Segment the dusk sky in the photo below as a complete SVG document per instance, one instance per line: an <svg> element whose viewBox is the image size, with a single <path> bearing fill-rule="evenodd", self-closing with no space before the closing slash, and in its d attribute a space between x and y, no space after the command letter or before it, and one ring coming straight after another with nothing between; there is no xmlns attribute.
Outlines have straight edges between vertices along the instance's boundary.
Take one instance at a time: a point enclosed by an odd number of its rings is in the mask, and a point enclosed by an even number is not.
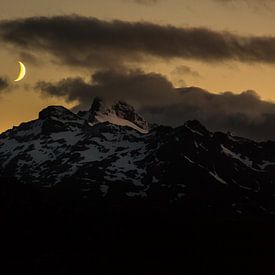
<svg viewBox="0 0 275 275"><path fill-rule="evenodd" d="M0 60L0 132L26 121L36 118L39 111L49 105L63 105L74 110L87 109L93 97L102 95L107 98L129 102L157 122L177 125L189 118L205 118L204 122L214 129L231 130L231 125L237 125L233 130L248 128L243 134L250 136L262 129L264 138L275 116L275 94L274 90L275 74L275 1L271 0L151 0L92 0L67 1L13 0L2 0L0 12ZM23 61L28 72L22 81L15 83L19 67L17 61ZM204 90L197 89L189 96L187 87L198 87ZM177 94L176 88L183 88L184 96Z"/></svg>

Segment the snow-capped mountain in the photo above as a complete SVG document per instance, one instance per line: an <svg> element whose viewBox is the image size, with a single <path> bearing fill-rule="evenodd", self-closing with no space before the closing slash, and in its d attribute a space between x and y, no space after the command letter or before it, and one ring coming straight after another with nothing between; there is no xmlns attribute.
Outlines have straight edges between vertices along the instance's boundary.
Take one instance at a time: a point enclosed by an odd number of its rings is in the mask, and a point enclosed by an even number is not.
<svg viewBox="0 0 275 275"><path fill-rule="evenodd" d="M148 124L146 120L138 114L135 111L133 107L124 102L118 102L112 105L102 101L103 100L99 98L95 98L95 99L89 111L79 111L78 115L88 121L88 123L92 126L98 123L108 122L117 125L124 126L128 126L142 133L148 133Z"/></svg>
<svg viewBox="0 0 275 275"><path fill-rule="evenodd" d="M187 201L196 201L208 208L221 208L236 214L240 214L253 212L275 214L275 206L273 197L275 193L275 142L256 142L243 138L219 132L215 133L210 132L197 121L188 121L183 126L176 128L159 126L149 130L147 122L132 107L125 103L119 102L109 106L99 99L95 99L90 110L76 114L61 106L50 106L40 112L38 119L22 124L0 135L0 174L2 178L15 178L22 183L30 183L39 187L49 189L59 185L66 186L66 182L75 182L83 199L116 197L122 199L137 199L166 201L170 203L183 203Z"/></svg>

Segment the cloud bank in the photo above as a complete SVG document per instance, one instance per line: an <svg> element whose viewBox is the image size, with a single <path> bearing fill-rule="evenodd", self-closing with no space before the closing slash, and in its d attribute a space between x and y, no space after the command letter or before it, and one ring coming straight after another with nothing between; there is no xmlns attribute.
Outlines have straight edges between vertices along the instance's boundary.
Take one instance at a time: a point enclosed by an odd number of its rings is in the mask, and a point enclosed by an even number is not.
<svg viewBox="0 0 275 275"><path fill-rule="evenodd" d="M215 94L199 88L193 87L176 89L169 80L162 75L154 73L147 74L140 70L120 72L108 71L98 71L93 74L90 82L86 82L80 78L72 78L64 79L56 83L44 82L39 82L36 88L44 95L64 98L70 102L78 101L79 105L74 108L75 111L81 109L88 109L94 97L98 96L113 101L120 100L124 100L134 105L148 120L162 124L176 126L182 125L186 120L197 119L210 129L215 130L231 131L233 134L248 137L259 140L271 139L275 139L275 103L268 102L263 100L253 91L246 91L240 94L235 94L231 92L226 92L219 94Z"/></svg>
<svg viewBox="0 0 275 275"><path fill-rule="evenodd" d="M267 36L242 36L227 32L219 32L204 28L180 28L169 25L160 25L143 22L134 23L123 21L104 21L92 18L77 16L57 16L55 17L36 17L5 21L0 21L0 41L19 49L23 48L25 53L46 53L52 56L54 62L74 66L105 68L127 65L129 62L148 61L148 57L158 58L166 60L175 58L192 59L207 62L222 62L226 61L257 62L275 64L275 37Z"/></svg>

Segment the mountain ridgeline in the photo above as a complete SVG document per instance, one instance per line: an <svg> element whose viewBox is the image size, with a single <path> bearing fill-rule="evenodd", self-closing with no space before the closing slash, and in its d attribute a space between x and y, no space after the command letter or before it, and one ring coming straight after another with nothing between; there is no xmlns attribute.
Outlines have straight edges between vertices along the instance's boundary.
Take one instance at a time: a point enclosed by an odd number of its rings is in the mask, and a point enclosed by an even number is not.
<svg viewBox="0 0 275 275"><path fill-rule="evenodd" d="M82 199L109 199L126 200L137 199L151 201L161 200L173 205L197 200L207 209L218 208L239 215L253 213L275 215L274 197L275 193L275 142L258 142L220 132L212 133L197 121L187 121L183 126L175 128L160 126L149 129L148 123L128 104L119 102L111 106L96 97L89 111L82 111L76 114L61 106L50 106L40 112L38 119L22 124L0 135L0 177L5 178L13 178L19 183L32 185L41 190L55 189L61 186L66 190L66 183L73 183Z"/></svg>
<svg viewBox="0 0 275 275"><path fill-rule="evenodd" d="M81 111L77 114L61 106L50 106L41 111L38 118L2 133L0 137L0 200L2 237L1 242L6 264L11 274L140 274L210 274L245 274L268 274L274 265L273 260L275 220L275 141L257 142L227 133L209 131L197 120L188 121L179 127L157 126L150 127L144 118L135 111L133 107L123 102L111 104L96 98L89 111ZM249 256L249 261L244 260L244 255Z"/></svg>

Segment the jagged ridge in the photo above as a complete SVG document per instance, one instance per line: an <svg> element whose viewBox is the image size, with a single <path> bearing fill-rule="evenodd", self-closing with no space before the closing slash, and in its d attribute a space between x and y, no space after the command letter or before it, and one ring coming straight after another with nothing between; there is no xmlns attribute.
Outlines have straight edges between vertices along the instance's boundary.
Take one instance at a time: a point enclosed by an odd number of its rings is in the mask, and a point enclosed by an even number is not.
<svg viewBox="0 0 275 275"><path fill-rule="evenodd" d="M148 131L148 124L142 117L135 112L134 108L125 103L120 102L107 107L97 98L89 111L75 114L61 106L51 106L41 111L37 120L22 124L0 135L0 177L15 177L22 183L32 183L44 188L51 188L56 185L72 181L78 184L83 197L87 199L96 196L102 197L117 196L121 198L162 199L172 203L196 198L207 207L214 207L218 200L234 213L242 214L251 210L251 205L256 205L259 213L263 212L271 214L275 213L273 195L275 191L274 181L275 151L275 142L257 142L223 133L212 133L197 121L188 121L183 126L176 128L160 126ZM121 120L111 120L110 116ZM121 119L127 122L122 126ZM113 124L117 121L119 125ZM104 115L105 119L100 119Z"/></svg>

